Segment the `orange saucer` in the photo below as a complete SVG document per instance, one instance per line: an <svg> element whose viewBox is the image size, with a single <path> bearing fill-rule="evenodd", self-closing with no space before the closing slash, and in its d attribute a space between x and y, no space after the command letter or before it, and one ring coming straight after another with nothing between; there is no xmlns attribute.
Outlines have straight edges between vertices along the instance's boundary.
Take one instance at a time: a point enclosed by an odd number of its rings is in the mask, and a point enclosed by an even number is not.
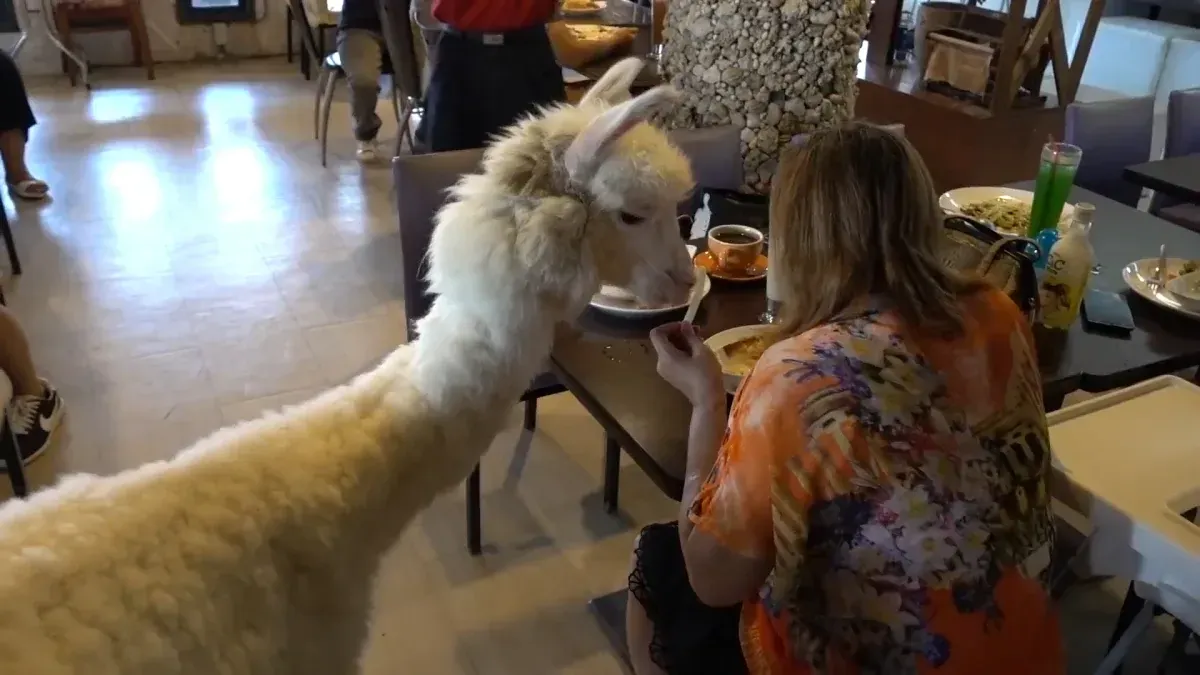
<svg viewBox="0 0 1200 675"><path fill-rule="evenodd" d="M768 264L768 257L760 253L755 262L742 271L736 272L720 268L715 256L709 251L702 251L695 256L694 264L703 269L712 277L722 280L736 282L743 282L756 281L765 278Z"/></svg>

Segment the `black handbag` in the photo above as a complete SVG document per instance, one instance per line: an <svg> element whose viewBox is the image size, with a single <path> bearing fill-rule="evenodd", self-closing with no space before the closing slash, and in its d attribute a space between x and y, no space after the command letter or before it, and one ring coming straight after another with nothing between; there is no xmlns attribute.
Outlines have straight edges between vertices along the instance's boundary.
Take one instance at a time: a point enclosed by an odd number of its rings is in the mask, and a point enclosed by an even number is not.
<svg viewBox="0 0 1200 675"><path fill-rule="evenodd" d="M945 247L942 258L950 268L968 274L976 274L1007 293L1031 322L1037 318L1040 306L1038 281L1034 264L1041 254L1039 247L1033 240L1021 237L1006 237L982 222L960 215L950 215L945 220Z"/></svg>

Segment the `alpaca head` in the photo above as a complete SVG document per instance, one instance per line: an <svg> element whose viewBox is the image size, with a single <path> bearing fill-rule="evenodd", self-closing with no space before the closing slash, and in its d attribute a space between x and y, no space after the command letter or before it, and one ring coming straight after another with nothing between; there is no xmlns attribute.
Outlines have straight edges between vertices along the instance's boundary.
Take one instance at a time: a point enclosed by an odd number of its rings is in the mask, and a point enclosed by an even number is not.
<svg viewBox="0 0 1200 675"><path fill-rule="evenodd" d="M664 85L632 98L628 89L643 66L639 59L629 59L613 66L577 105L547 109L512 126L486 149L482 174L465 177L453 190L454 200L441 212L431 249L433 261L431 280L435 292L444 293L454 283L450 277L469 273L478 285L477 293L489 292L493 298L516 277L523 297L537 297L561 319L574 319L602 283L625 288L646 305L685 301L693 279L693 267L677 227L676 208L694 187L689 162L663 131L646 122L655 111L675 101L676 91Z"/></svg>
<svg viewBox="0 0 1200 675"><path fill-rule="evenodd" d="M660 304L685 300L693 280L693 264L680 237L677 219L677 206L693 189L693 178L688 160L661 130L646 122L652 113L677 101L677 92L669 86L660 86L633 98L628 90L644 65L640 59L630 58L615 65L587 93L576 109L584 114L586 122L557 159L567 179L593 206L587 237L599 282L625 288L645 304Z"/></svg>

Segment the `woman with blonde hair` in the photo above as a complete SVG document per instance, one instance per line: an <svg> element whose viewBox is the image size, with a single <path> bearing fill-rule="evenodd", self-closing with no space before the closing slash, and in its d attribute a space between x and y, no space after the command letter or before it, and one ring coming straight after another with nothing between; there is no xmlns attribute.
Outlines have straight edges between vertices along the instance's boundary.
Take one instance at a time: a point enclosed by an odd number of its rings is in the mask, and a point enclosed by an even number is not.
<svg viewBox="0 0 1200 675"><path fill-rule="evenodd" d="M928 171L914 148L901 137L872 125L853 123L813 135L807 146L783 157L771 194L771 228L779 228L771 262L785 270L785 317L776 338L742 385L727 416L719 365L690 324L669 324L652 332L660 374L693 403L684 498L678 523L648 526L640 535L634 554L627 625L631 653L637 673L879 674L1048 675L1065 672L1060 627L1046 587L1053 532L1047 487L1051 457L1032 336L1018 308L1000 290L947 269L939 257L943 220Z"/></svg>

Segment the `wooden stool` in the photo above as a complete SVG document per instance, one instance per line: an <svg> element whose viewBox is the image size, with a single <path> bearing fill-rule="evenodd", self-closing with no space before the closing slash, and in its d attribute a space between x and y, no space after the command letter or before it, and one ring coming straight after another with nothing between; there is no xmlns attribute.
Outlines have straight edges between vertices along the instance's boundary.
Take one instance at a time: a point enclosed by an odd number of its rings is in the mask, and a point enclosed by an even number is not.
<svg viewBox="0 0 1200 675"><path fill-rule="evenodd" d="M70 46L72 33L127 30L130 34L134 57L134 65L145 67L149 81L155 79L153 63L147 29L140 0L65 0L55 5L54 12L55 24L63 42ZM63 67L74 87L78 74L76 64L63 56Z"/></svg>

